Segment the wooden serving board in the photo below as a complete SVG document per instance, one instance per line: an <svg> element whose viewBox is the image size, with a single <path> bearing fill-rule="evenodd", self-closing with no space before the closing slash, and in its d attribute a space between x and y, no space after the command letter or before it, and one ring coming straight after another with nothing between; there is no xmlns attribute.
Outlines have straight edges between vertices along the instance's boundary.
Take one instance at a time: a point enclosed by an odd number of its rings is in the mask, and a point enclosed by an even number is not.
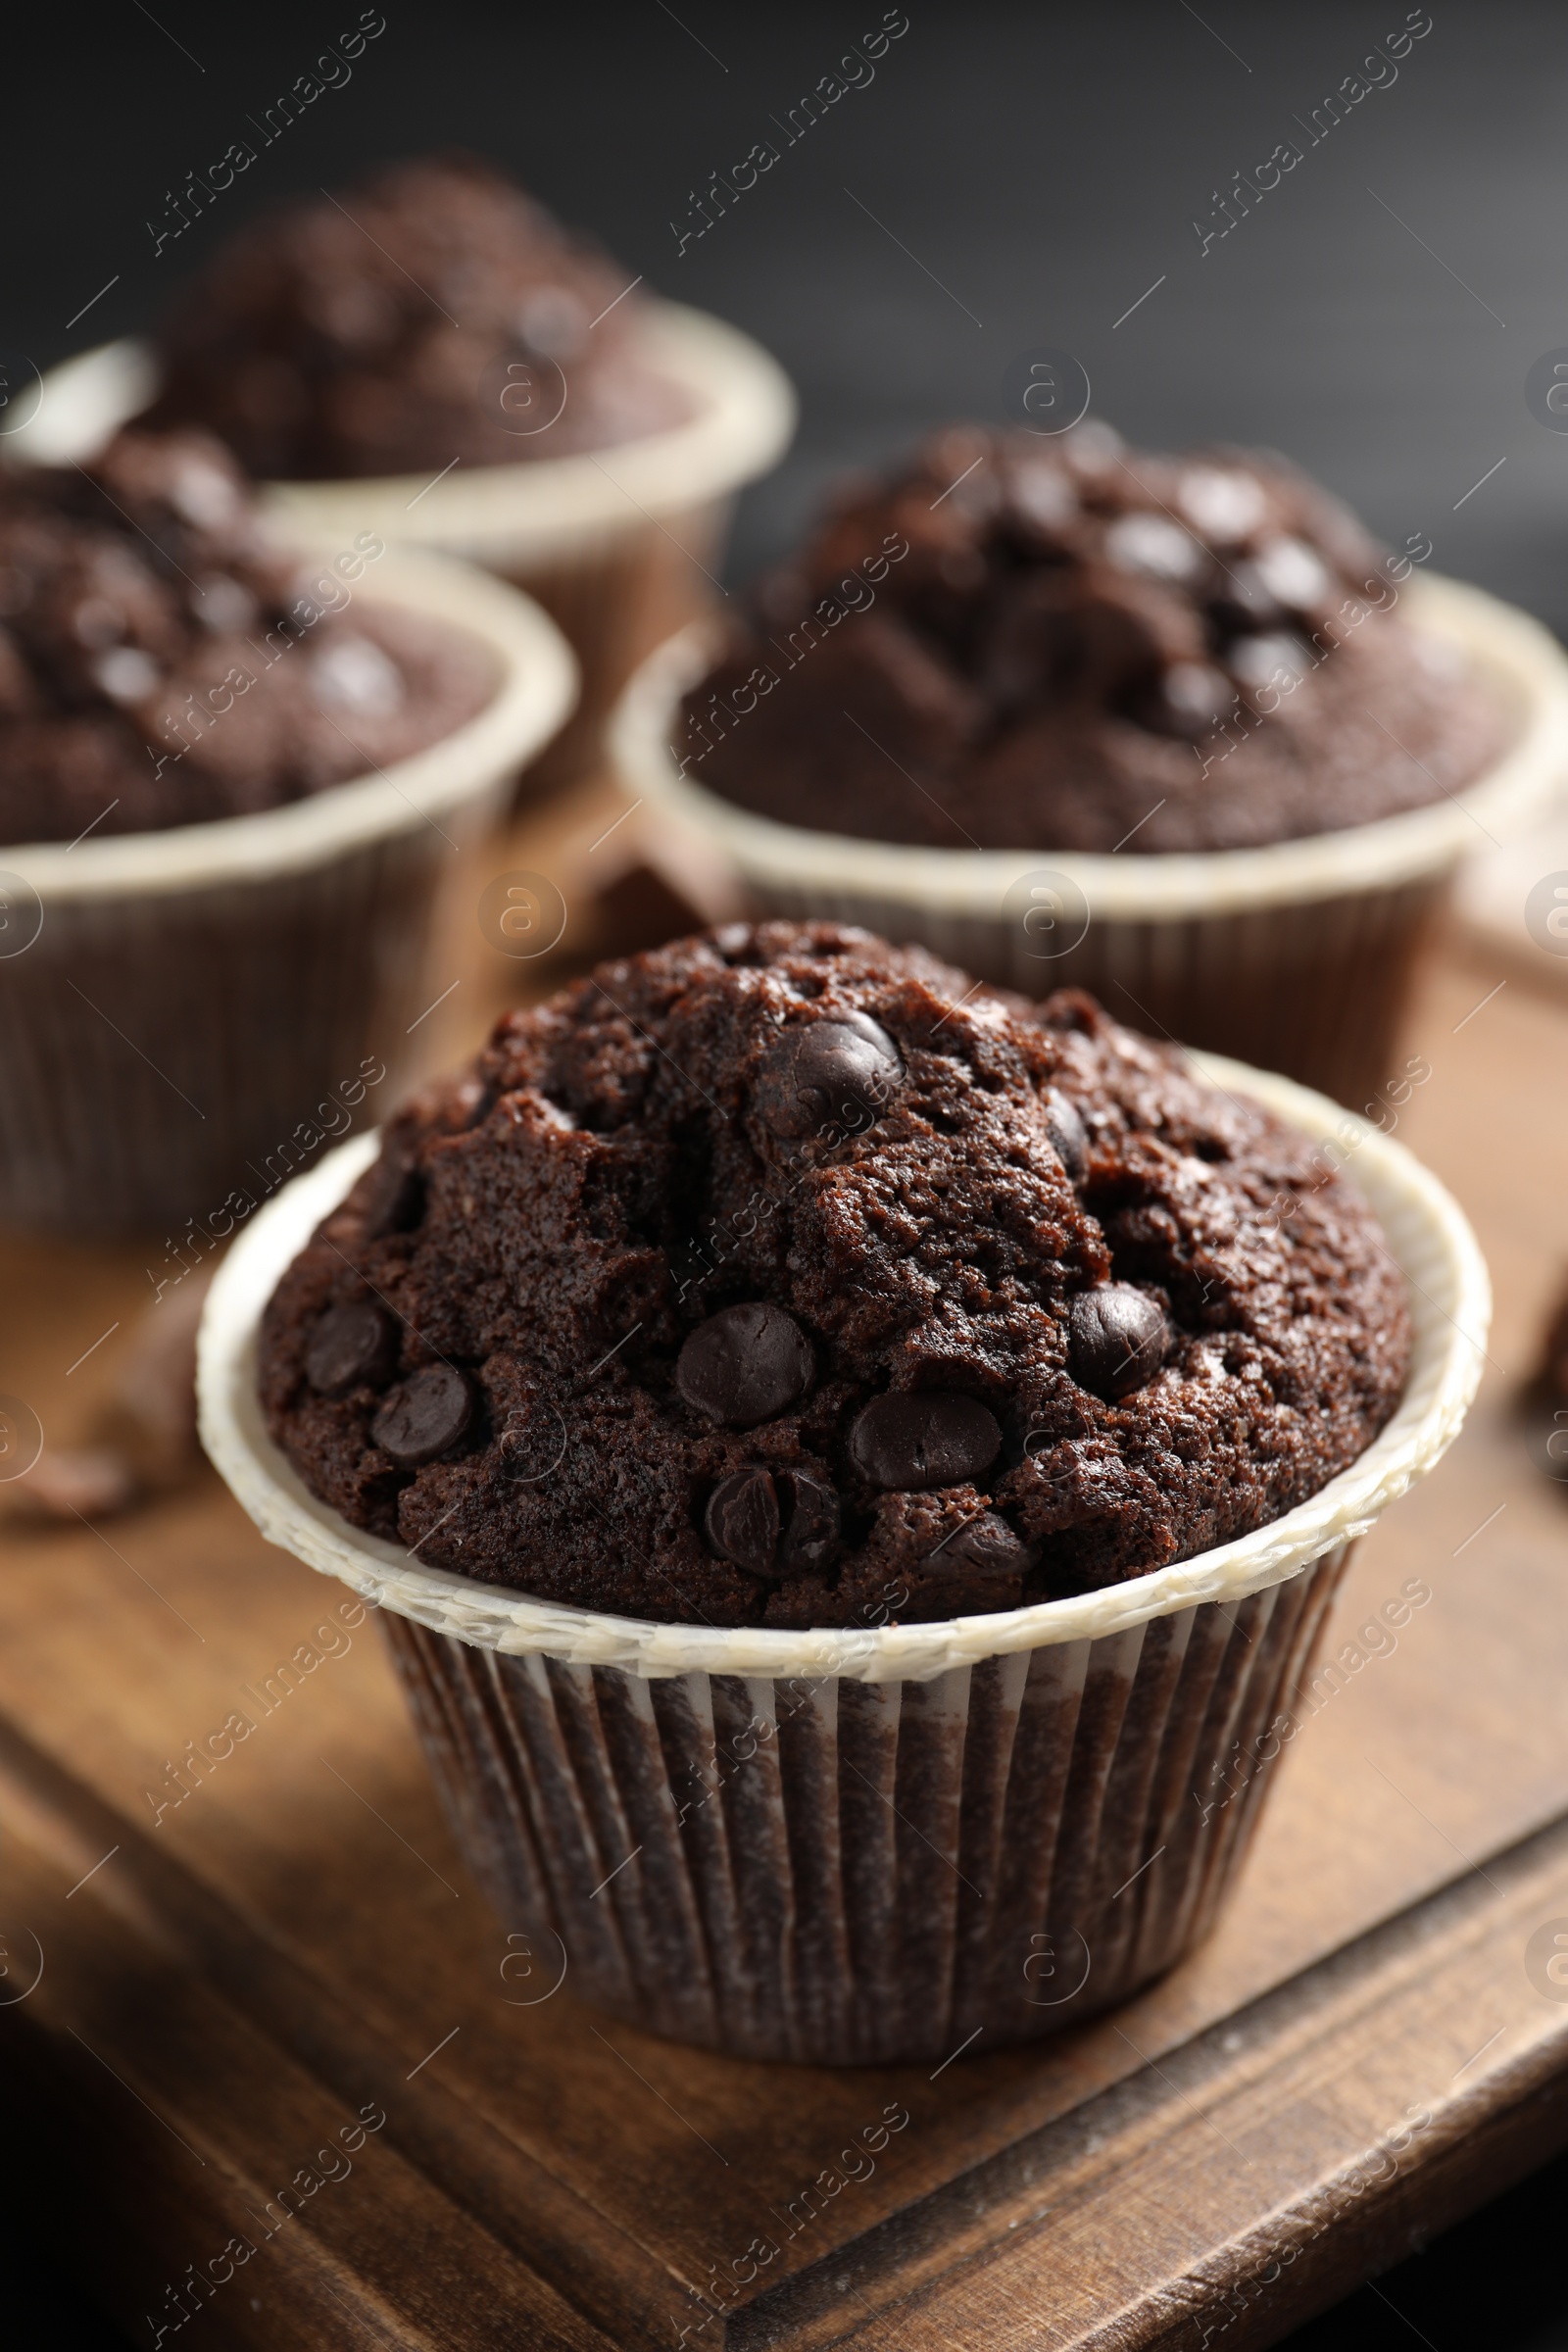
<svg viewBox="0 0 1568 2352"><path fill-rule="evenodd" d="M826 2072L738 2064L641 2035L576 2005L559 1956L488 1912L451 1848L372 1620L343 1622L344 1591L264 1544L213 1477L100 1526L7 1532L0 1585L0 2145L8 2192L136 2343L479 2352L479 2347L983 2347L1263 2345L1568 2140L1568 1988L1546 1971L1568 1912L1568 1494L1540 1475L1510 1409L1568 1245L1568 1007L1451 951L1427 971L1406 1046L1432 1066L1400 1129L1468 1205L1498 1288L1492 1366L1472 1423L1445 1464L1363 1544L1337 1610L1336 1672L1307 1708L1237 1896L1208 1945L1140 2000L1052 2045L957 2055L935 2069ZM0 1381L65 1442L108 1384L147 1289L143 1251L13 1243L0 1253L8 1315ZM593 794L535 819L495 864L564 871L615 811ZM473 1037L500 993L537 975L469 957L439 1050ZM175 1805L170 1768L237 1714L254 1726Z"/></svg>

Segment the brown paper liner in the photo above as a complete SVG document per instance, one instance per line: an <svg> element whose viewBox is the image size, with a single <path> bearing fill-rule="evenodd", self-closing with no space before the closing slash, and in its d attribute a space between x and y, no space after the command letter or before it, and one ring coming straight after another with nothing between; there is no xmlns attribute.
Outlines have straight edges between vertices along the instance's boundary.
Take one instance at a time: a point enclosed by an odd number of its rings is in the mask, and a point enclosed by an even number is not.
<svg viewBox="0 0 1568 2352"><path fill-rule="evenodd" d="M1357 1110L1397 1074L1395 1057L1417 955L1447 894L1447 875L1338 898L1168 919L1097 916L1076 948L1050 959L1032 954L1017 923L846 890L804 889L753 874L749 892L760 913L858 923L899 944L919 943L974 976L1040 998L1064 985L1086 988L1117 1018L1153 1035L1276 1069Z"/></svg>
<svg viewBox="0 0 1568 2352"><path fill-rule="evenodd" d="M388 555L376 580L377 601L454 621L492 654L496 680L482 708L445 737L391 766L270 809L145 833L0 848L0 866L21 881L12 922L33 934L0 959L0 1221L92 1235L161 1228L206 1249L235 1230L234 1192L253 1206L345 1132L348 1113L384 1117L435 1034L424 1022L453 976L431 964L443 910L478 901L477 848L509 796L516 770L570 710L576 671L561 635L537 607L471 567L436 557Z"/></svg>
<svg viewBox="0 0 1568 2352"><path fill-rule="evenodd" d="M408 1034L433 987L425 951L436 897L459 862L450 844L480 833L475 811L351 849L306 870L187 890L51 903L34 944L0 967L0 1220L98 1234L220 1220L232 1188L257 1200L305 1161L300 1123L341 1126L340 1093L378 1062L386 1075L360 1095L365 1121L383 1117L412 1072L421 1038Z"/></svg>
<svg viewBox="0 0 1568 2352"><path fill-rule="evenodd" d="M1061 986L1087 988L1116 1017L1150 1034L1275 1069L1360 1110L1397 1074L1396 1056L1417 957L1448 896L1447 874L1335 898L1168 918L1097 915L1076 947L1050 958L1034 954L1018 922L898 897L894 888L871 895L754 869L746 877L746 898L752 914L857 924L898 944L919 944L975 977L1041 999Z"/></svg>
<svg viewBox="0 0 1568 2352"><path fill-rule="evenodd" d="M511 563L497 558L491 567L541 605L561 628L576 656L582 684L573 715L528 767L517 785L514 807L522 807L561 789L600 763L605 756L605 728L620 694L641 661L663 639L714 605L705 574L716 568L727 534L733 500L723 499L670 516L662 526L650 522L545 563Z"/></svg>
<svg viewBox="0 0 1568 2352"><path fill-rule="evenodd" d="M1239 1870L1352 1545L1342 1544L1294 1577L1226 1606L1208 1602L1109 1636L990 1657L924 1682L779 1681L688 1673L663 1680L468 1644L388 1610L380 1616L457 1841L503 1921L564 1944L568 1987L586 2001L648 2030L750 2058L843 2064L942 2059L983 2034L986 2047L1043 2037L1127 1996L1179 1960L1207 1931Z"/></svg>
<svg viewBox="0 0 1568 2352"><path fill-rule="evenodd" d="M1042 999L1059 985L1085 986L1131 1026L1289 1075L1358 1110L1397 1076L1399 1031L1416 956L1459 865L1481 837L1498 838L1534 819L1560 796L1568 732L1568 665L1558 645L1525 615L1454 581L1423 576L1407 588L1412 617L1484 676L1512 722L1507 748L1459 794L1361 826L1246 849L1156 855L1061 851L941 850L796 827L784 807L765 816L707 788L697 764L671 748L692 739L679 721L681 696L710 670L716 640L699 626L653 654L629 686L611 732L621 784L651 824L723 858L760 913L854 923L898 943L920 943L969 974ZM1032 910L1013 902L1030 882L1058 892L1056 940L1082 932L1064 952L1048 956Z"/></svg>

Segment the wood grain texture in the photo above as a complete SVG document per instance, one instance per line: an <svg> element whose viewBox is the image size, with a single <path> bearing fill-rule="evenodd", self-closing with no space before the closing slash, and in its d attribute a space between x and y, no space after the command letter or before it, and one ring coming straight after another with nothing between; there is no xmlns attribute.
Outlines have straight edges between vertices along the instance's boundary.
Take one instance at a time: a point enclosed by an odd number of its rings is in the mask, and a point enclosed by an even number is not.
<svg viewBox="0 0 1568 2352"><path fill-rule="evenodd" d="M968 2052L938 2069L832 2072L732 2063L612 2026L552 1987L558 1963L486 1909L452 1852L373 1626L334 1618L342 1591L264 1545L212 1479L104 1527L8 1534L0 1593L0 2029L8 2190L42 2206L64 2257L142 2345L194 2298L198 2314L161 2340L241 2346L694 2346L1261 2345L1568 2138L1568 2010L1525 1967L1530 1937L1568 1911L1568 1495L1539 1476L1509 1408L1568 1241L1562 1007L1453 955L1430 967L1403 1050L1431 1065L1399 1127L1476 1218L1498 1287L1493 1361L1475 1416L1452 1455L1363 1544L1339 1604L1329 1654L1232 1906L1200 1953L1123 2011L1028 2052ZM67 1443L108 1382L148 1285L138 1253L26 1245L2 1253L12 1316L0 1380ZM174 1805L167 1768L238 1709L253 1729ZM247 2233L257 2251L205 2298L189 2276ZM303 2169L320 2182L267 2238L268 2201ZM367 2107L386 2117L341 2171L326 2150ZM538 828L496 853L496 869L543 862ZM1414 1581L1429 1592L1392 1630L1383 1609ZM473 1026L505 973L465 990ZM123 1327L73 1374L65 1370L117 1317ZM591 831L549 818L586 857Z"/></svg>

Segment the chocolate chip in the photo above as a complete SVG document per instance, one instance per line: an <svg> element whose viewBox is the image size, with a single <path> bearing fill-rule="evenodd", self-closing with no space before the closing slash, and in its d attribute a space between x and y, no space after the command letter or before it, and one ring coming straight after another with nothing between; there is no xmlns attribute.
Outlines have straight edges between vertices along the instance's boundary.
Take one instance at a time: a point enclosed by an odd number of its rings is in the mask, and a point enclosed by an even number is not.
<svg viewBox="0 0 1568 2352"><path fill-rule="evenodd" d="M789 1505L778 1555L778 1566L784 1574L797 1574L818 1569L830 1558L838 1543L840 1531L840 1500L830 1486L801 1471L780 1472L775 1483L783 1492Z"/></svg>
<svg viewBox="0 0 1568 2352"><path fill-rule="evenodd" d="M1336 584L1318 555L1300 539L1283 535L1268 541L1258 550L1253 568L1265 594L1281 608L1303 616L1313 616L1329 605Z"/></svg>
<svg viewBox="0 0 1568 2352"><path fill-rule="evenodd" d="M923 1558L916 1569L922 1609L1015 1609L1022 1596L1022 1579L1034 1561L1034 1547L995 1510L981 1510Z"/></svg>
<svg viewBox="0 0 1568 2352"><path fill-rule="evenodd" d="M849 1446L856 1465L872 1484L887 1490L926 1490L961 1483L988 1469L1000 1449L1003 1436L994 1415L981 1403L968 1396L938 1392L893 1392L873 1399L860 1411L852 1428Z"/></svg>
<svg viewBox="0 0 1568 2352"><path fill-rule="evenodd" d="M1222 628L1277 628L1287 615L1310 625L1325 618L1339 592L1331 572L1303 539L1269 539L1252 560L1240 559L1228 565L1213 604L1213 614Z"/></svg>
<svg viewBox="0 0 1568 2352"><path fill-rule="evenodd" d="M367 1239L380 1238L392 1233L412 1230L422 1218L425 1196L425 1179L419 1169L387 1147L372 1171L365 1205L364 1230Z"/></svg>
<svg viewBox="0 0 1568 2352"><path fill-rule="evenodd" d="M981 1511L962 1524L915 1565L912 1579L914 1614L925 1621L944 1615L961 1615L1016 1608L1023 1600L1025 1575L1034 1561L1035 1547L1023 1541L1004 1518L994 1511Z"/></svg>
<svg viewBox="0 0 1568 2352"><path fill-rule="evenodd" d="M1032 1550L1004 1517L994 1512L984 1510L941 1544L923 1565L931 1570L940 1570L944 1564L962 1562L988 1574L1018 1575L1031 1563Z"/></svg>
<svg viewBox="0 0 1568 2352"><path fill-rule="evenodd" d="M1256 565L1244 558L1227 564L1208 605L1210 615L1223 634L1238 630L1264 630L1277 627L1287 618L1287 610L1270 591Z"/></svg>
<svg viewBox="0 0 1568 2352"><path fill-rule="evenodd" d="M727 1308L710 1317L687 1337L677 1361L674 1384L685 1402L714 1421L746 1429L783 1412L805 1394L815 1370L809 1342L790 1315L770 1302L752 1301Z"/></svg>
<svg viewBox="0 0 1568 2352"><path fill-rule="evenodd" d="M1211 731L1236 701L1236 690L1225 673L1206 662L1184 661L1173 663L1163 671L1155 689L1139 704L1137 714L1144 724L1156 731L1195 741Z"/></svg>
<svg viewBox="0 0 1568 2352"><path fill-rule="evenodd" d="M444 1363L423 1366L388 1395L375 1417L371 1433L374 1443L402 1467L417 1467L432 1461L455 1446L467 1430L474 1416L474 1396L469 1382L460 1370Z"/></svg>
<svg viewBox="0 0 1568 2352"><path fill-rule="evenodd" d="M1162 1310L1146 1294L1127 1284L1114 1283L1077 1295L1070 1308L1070 1367L1077 1384L1107 1400L1117 1399L1144 1386L1159 1368L1169 1344L1169 1328Z"/></svg>
<svg viewBox="0 0 1568 2352"><path fill-rule="evenodd" d="M867 1015L853 1011L787 1029L762 1056L757 1079L758 1104L769 1129L780 1138L799 1139L825 1128L839 1127L856 1133L881 1116L904 1073L897 1047L884 1029Z"/></svg>
<svg viewBox="0 0 1568 2352"><path fill-rule="evenodd" d="M1044 1108L1048 1135L1069 1177L1076 1183L1086 1173L1089 1143L1087 1129L1078 1108L1063 1096L1054 1092L1046 1098Z"/></svg>
<svg viewBox="0 0 1568 2352"><path fill-rule="evenodd" d="M780 1511L774 1482L765 1469L751 1467L728 1476L715 1487L709 1500L705 1516L705 1531L717 1553L757 1577L772 1574L780 1534Z"/></svg>
<svg viewBox="0 0 1568 2352"><path fill-rule="evenodd" d="M362 1385L383 1387L397 1366L398 1327L390 1312L372 1300L363 1299L329 1308L316 1325L305 1353L305 1371L312 1388L325 1396L339 1396Z"/></svg>
<svg viewBox="0 0 1568 2352"><path fill-rule="evenodd" d="M1206 647L1202 626L1188 598L1152 580L1090 572L1069 586L1070 574L1061 578L1057 589L1072 598L1068 610L1073 668L1093 695L1109 698L1136 691L1157 678L1169 664L1179 668L1201 662Z"/></svg>

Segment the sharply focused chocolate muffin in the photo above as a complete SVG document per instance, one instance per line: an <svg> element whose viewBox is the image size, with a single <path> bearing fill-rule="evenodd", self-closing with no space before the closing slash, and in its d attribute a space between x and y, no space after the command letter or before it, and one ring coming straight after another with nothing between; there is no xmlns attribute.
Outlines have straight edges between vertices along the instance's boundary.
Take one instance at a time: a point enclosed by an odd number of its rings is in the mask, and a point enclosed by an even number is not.
<svg viewBox="0 0 1568 2352"><path fill-rule="evenodd" d="M340 192L295 201L257 218L221 246L172 306L155 339L164 382L148 422L201 425L220 435L255 477L299 480L384 476L464 464L516 464L600 449L682 422L689 399L643 355L644 307L620 266L562 228L503 173L474 158L431 156L381 170Z"/></svg>
<svg viewBox="0 0 1568 2352"><path fill-rule="evenodd" d="M542 1007L507 1014L471 1069L410 1104L389 1127L381 1154L284 1275L263 1321L260 1389L271 1432L312 1491L360 1529L409 1544L424 1562L543 1597L640 1618L712 1624L871 1625L1007 1608L1135 1577L1260 1526L1313 1493L1363 1451L1398 1402L1411 1344L1400 1278L1366 1203L1293 1131L1066 992L1038 1008L856 930L771 923L727 929L603 967Z"/></svg>
<svg viewBox="0 0 1568 2352"><path fill-rule="evenodd" d="M1505 716L1457 656L1396 612L1412 557L1389 559L1340 504L1280 459L1221 448L1171 458L1127 450L1107 426L1093 420L1058 438L966 426L939 432L887 479L849 485L799 554L760 582L711 671L688 697L672 747L686 773L744 808L797 825L863 838L941 847L1156 853L1236 849L1335 831L1422 807L1474 781L1507 741Z"/></svg>
<svg viewBox="0 0 1568 2352"><path fill-rule="evenodd" d="M319 563L274 549L260 531L245 480L224 448L205 434L125 430L88 467L0 468L0 843L49 842L148 831L266 809L390 764L447 736L483 707L497 683L491 655L464 632L373 604L373 564L386 550L372 533Z"/></svg>

